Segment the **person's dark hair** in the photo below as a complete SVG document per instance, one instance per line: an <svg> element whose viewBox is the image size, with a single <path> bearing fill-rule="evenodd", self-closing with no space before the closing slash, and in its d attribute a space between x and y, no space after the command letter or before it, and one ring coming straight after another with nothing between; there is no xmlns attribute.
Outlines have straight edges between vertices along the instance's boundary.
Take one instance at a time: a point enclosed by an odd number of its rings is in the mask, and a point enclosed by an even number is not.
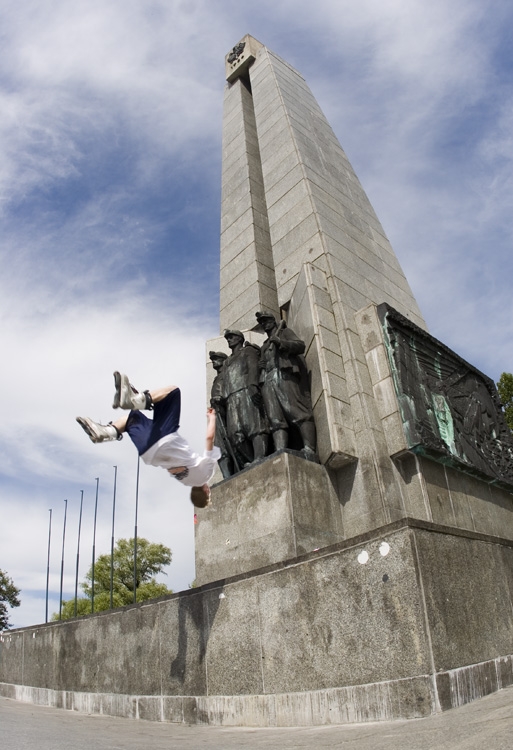
<svg viewBox="0 0 513 750"><path fill-rule="evenodd" d="M210 495L208 491L207 492L203 486L195 487L192 487L190 498L193 505L198 508L203 508L207 507L210 503Z"/></svg>

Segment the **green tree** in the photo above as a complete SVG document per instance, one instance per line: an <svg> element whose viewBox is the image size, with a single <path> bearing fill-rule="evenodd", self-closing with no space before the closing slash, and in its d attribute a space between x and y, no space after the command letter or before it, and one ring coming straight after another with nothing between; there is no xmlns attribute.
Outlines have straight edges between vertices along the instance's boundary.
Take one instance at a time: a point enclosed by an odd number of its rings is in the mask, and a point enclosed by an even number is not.
<svg viewBox="0 0 513 750"><path fill-rule="evenodd" d="M164 572L163 568L171 563L171 549L159 543L152 543L142 537L137 539L136 601L140 602L173 593L165 584L156 582L155 575ZM118 539L114 550L113 579L113 607L120 607L134 602L134 539ZM94 612L110 610L111 554L101 554L95 561L94 574ZM92 584L92 564L80 588L87 596L77 599L77 617L91 613ZM61 615L62 619L74 618L75 599L63 601ZM58 613L54 613L51 619L58 620Z"/></svg>
<svg viewBox="0 0 513 750"><path fill-rule="evenodd" d="M7 609L7 604L11 607L17 607L21 604L19 598L20 590L14 585L13 581L6 572L0 569L0 631L10 627L9 621L9 617Z"/></svg>
<svg viewBox="0 0 513 750"><path fill-rule="evenodd" d="M513 430L513 374L509 373L503 372L497 385L498 392L504 408L506 422L511 430Z"/></svg>

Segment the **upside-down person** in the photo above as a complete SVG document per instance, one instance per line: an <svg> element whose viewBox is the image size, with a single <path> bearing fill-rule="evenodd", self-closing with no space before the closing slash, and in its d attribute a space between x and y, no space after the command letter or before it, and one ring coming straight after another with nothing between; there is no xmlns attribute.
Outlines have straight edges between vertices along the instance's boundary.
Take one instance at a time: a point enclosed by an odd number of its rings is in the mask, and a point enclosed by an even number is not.
<svg viewBox="0 0 513 750"><path fill-rule="evenodd" d="M217 460L222 456L219 448L214 446L216 414L213 409L207 409L207 426L205 452L202 457L191 449L184 438L178 433L181 407L181 398L180 389L174 385L140 393L131 385L127 376L118 372L114 372L115 390L113 408L130 410L127 415L106 425L97 423L86 417L77 417L77 421L94 443L123 439L123 432L127 433L136 447L141 458L147 464L164 468L183 484L191 487L191 502L197 507L205 507L210 504L210 490L208 483L216 470ZM140 411L145 409L154 411L154 418L150 419Z"/></svg>

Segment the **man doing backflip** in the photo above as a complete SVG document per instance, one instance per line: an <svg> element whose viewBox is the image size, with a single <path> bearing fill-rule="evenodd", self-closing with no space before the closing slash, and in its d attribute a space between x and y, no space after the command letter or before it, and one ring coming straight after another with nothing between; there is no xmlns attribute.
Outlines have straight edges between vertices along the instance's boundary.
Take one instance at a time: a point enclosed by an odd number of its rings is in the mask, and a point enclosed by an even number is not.
<svg viewBox="0 0 513 750"><path fill-rule="evenodd" d="M221 456L220 449L214 446L216 415L213 409L207 410L207 427L205 451L202 457L192 451L182 436L178 433L181 407L181 398L180 389L176 386L170 386L140 393L131 385L127 376L118 372L114 372L115 388L113 407L129 410L129 414L107 425L100 424L86 417L77 417L77 421L94 443L123 439L123 433L127 432L136 447L141 458L147 464L164 468L183 484L191 487L191 502L197 507L205 507L210 504L210 490L208 483L215 471L217 461ZM155 418L151 419L140 412L144 409L153 409Z"/></svg>

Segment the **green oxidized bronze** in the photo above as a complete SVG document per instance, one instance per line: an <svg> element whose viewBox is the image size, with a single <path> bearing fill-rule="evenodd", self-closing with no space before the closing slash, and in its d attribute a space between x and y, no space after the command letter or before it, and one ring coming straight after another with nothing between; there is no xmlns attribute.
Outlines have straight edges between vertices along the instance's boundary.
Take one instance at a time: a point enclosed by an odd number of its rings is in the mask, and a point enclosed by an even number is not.
<svg viewBox="0 0 513 750"><path fill-rule="evenodd" d="M384 336L407 443L410 450L511 489L513 485L513 436L506 424L499 397L494 382L460 357L454 352L389 306L383 303L378 309L384 332Z"/></svg>

